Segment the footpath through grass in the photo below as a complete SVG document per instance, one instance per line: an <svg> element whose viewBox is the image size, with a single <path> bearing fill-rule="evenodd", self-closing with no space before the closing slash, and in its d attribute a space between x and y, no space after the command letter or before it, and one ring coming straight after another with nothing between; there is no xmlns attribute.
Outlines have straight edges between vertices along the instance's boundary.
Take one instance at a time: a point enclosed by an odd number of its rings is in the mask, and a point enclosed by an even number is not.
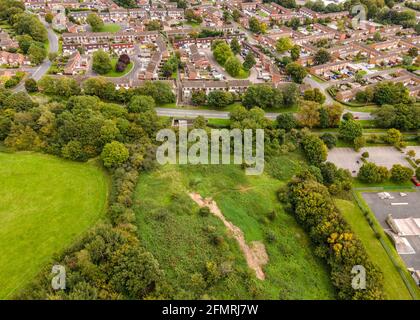
<svg viewBox="0 0 420 320"><path fill-rule="evenodd" d="M69 246L100 218L104 215L106 207L108 188L108 179L100 168L92 163L86 164L72 162L46 155L31 153L0 153L0 294L0 299L11 298L16 291L27 285L54 256Z"/></svg>

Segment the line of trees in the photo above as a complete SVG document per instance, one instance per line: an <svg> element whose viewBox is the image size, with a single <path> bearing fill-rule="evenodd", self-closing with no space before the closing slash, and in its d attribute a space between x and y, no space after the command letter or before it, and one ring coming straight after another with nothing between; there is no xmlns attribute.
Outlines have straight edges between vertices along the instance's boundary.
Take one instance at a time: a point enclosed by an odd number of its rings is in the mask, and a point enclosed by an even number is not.
<svg viewBox="0 0 420 320"><path fill-rule="evenodd" d="M368 300L383 299L383 275L376 265L369 258L361 242L356 236L335 205L328 188L321 183L318 178L325 177L316 170L307 170L297 175L288 183L287 187L279 190L279 198L284 204L287 210L292 211L298 222L304 227L315 246L315 255L325 259L331 270L330 274L331 280L338 292L338 299L359 300ZM362 265L366 271L366 289L358 290L352 286L352 270L355 265Z"/></svg>

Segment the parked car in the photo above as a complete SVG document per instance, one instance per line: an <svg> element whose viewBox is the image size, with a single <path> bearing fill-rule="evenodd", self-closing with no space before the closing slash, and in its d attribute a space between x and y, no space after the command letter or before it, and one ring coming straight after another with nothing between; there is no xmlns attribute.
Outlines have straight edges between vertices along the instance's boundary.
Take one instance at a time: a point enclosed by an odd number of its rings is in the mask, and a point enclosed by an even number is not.
<svg viewBox="0 0 420 320"><path fill-rule="evenodd" d="M420 187L420 181L416 178L418 177L414 176L411 178L411 180L414 184L415 186Z"/></svg>

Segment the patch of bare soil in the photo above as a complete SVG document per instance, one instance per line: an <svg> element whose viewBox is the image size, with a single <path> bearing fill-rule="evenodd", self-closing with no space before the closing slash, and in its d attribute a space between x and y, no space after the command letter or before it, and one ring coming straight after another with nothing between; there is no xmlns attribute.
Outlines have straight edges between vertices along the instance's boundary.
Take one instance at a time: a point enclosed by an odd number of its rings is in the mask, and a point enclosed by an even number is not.
<svg viewBox="0 0 420 320"><path fill-rule="evenodd" d="M221 220L237 241L244 255L248 265L251 269L255 270L257 278L261 280L265 280L265 275L262 268L268 261L268 256L266 252L265 247L263 243L259 241L254 241L250 243L250 245L247 244L242 230L226 219L221 211L217 205L215 201L210 198L203 199L200 194L196 193L189 193L190 197L201 207L207 206L213 214Z"/></svg>

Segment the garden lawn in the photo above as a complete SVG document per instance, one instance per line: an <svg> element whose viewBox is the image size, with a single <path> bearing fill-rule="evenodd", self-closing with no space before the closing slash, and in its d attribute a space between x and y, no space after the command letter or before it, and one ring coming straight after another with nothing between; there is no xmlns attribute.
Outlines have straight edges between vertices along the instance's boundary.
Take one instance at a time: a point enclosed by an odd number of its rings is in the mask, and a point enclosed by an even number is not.
<svg viewBox="0 0 420 320"><path fill-rule="evenodd" d="M104 25L100 30L99 32L109 32L113 33L117 32L121 30L121 26L117 24L111 23L109 24L104 24Z"/></svg>
<svg viewBox="0 0 420 320"><path fill-rule="evenodd" d="M341 211L345 219L350 225L355 234L362 242L370 258L383 273L384 279L384 292L386 296L386 299L396 300L403 299L412 299L412 298L401 277L385 250L375 235L374 232L363 215L356 203L345 200L335 199L336 204Z"/></svg>
<svg viewBox="0 0 420 320"><path fill-rule="evenodd" d="M92 163L85 164L67 161L51 156L33 153L0 153L0 294L0 299L10 299L20 289L30 282L52 259L55 254L59 254L77 240L81 235L104 215L107 200L108 178L98 166Z"/></svg>
<svg viewBox="0 0 420 320"><path fill-rule="evenodd" d="M207 261L212 261L222 265L229 264L232 271L227 276L202 292L208 297L223 299L333 299L335 295L325 264L314 255L310 240L291 215L285 213L276 198L276 190L285 183L265 174L258 176L246 176L240 166L230 165L166 165L158 167L154 172L141 175L136 193L137 206L135 210L138 223L138 233L142 243L158 260L178 298L199 298L203 296L191 297L191 275L204 272ZM222 222L212 215L203 217L198 214L199 207L189 198L188 193L193 191L199 193L204 197L212 197L226 218L243 231L248 244L252 241L260 241L264 243L270 261L263 267L266 277L264 281L258 280L253 270L249 269L236 241L227 231ZM223 245L214 245L211 240L212 232L223 237ZM294 172L282 172L279 176L290 177ZM289 163L284 165L291 171L297 167ZM276 159L280 166L288 157ZM276 216L271 219L267 216L275 210ZM251 273L251 279L247 280L243 273ZM268 171L277 172L275 166Z"/></svg>
<svg viewBox="0 0 420 320"><path fill-rule="evenodd" d="M121 77L125 75L131 71L133 67L133 62L129 61L131 62L126 66L125 70L121 72L117 72L115 68L118 61L118 58L111 58L112 70L102 76L109 77Z"/></svg>

